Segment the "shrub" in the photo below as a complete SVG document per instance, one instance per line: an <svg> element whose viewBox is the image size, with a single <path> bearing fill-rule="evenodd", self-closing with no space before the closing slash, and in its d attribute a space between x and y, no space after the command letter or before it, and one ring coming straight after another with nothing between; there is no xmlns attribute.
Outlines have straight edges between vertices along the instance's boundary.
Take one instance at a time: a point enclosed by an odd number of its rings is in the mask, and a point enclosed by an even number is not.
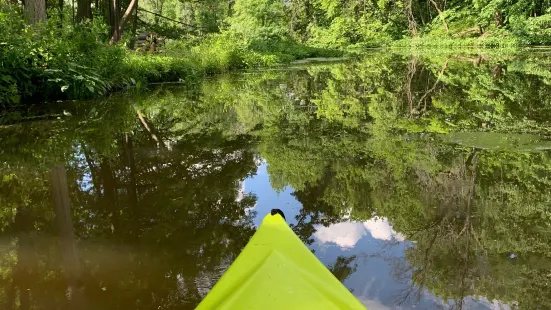
<svg viewBox="0 0 551 310"><path fill-rule="evenodd" d="M547 45L551 44L551 14L546 14L536 17L526 18L520 17L512 18L511 23L511 27L513 32L520 40L523 44L528 45Z"/></svg>
<svg viewBox="0 0 551 310"><path fill-rule="evenodd" d="M54 15L48 24L26 25L18 7L11 5L1 5L0 10L0 41L0 64L0 105L17 104L23 99L37 99L35 100L86 98L103 95L111 89L115 81L120 81L121 64L125 56L124 48L117 46L109 46L99 39L105 30L100 22L77 25L60 29Z"/></svg>
<svg viewBox="0 0 551 310"><path fill-rule="evenodd" d="M229 19L230 29L233 33L237 34L247 42L258 40L277 40L288 37L289 35L286 25L283 1L277 0L236 0L233 8L234 12Z"/></svg>
<svg viewBox="0 0 551 310"><path fill-rule="evenodd" d="M212 35L210 36L199 45L191 49L191 56L208 74L231 69L245 68L246 64L244 60L244 56L246 47L244 42L236 35L231 32L227 31L220 34Z"/></svg>
<svg viewBox="0 0 551 310"><path fill-rule="evenodd" d="M0 37L0 105L7 104L16 104L20 102L22 96L27 96L33 93L35 90L33 83L39 73L39 63L33 54L32 39L29 33L25 32L26 26L21 17L21 11L17 7L0 3Z"/></svg>
<svg viewBox="0 0 551 310"><path fill-rule="evenodd" d="M201 70L190 59L153 55L145 55L129 54L124 61L123 71L126 79L134 83L139 83L141 85L149 83L170 82L176 82L191 77L195 78L201 75Z"/></svg>

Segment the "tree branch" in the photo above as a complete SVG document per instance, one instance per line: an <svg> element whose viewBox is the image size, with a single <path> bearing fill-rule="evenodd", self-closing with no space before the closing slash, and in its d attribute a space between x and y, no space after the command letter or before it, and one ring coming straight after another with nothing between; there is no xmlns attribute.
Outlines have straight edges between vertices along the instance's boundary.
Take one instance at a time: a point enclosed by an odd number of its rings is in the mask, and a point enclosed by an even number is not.
<svg viewBox="0 0 551 310"><path fill-rule="evenodd" d="M201 27L199 27L185 23L163 16L157 13L152 12L142 8L138 8L139 11L142 11L153 15L170 21L192 28L197 29L205 29Z"/></svg>
<svg viewBox="0 0 551 310"><path fill-rule="evenodd" d="M434 0L429 0L433 5L437 11L442 22L445 28L447 33L449 33L449 28L442 11L439 8L437 4Z"/></svg>
<svg viewBox="0 0 551 310"><path fill-rule="evenodd" d="M126 21L127 23L128 18L134 9L138 1L139 0L131 0L131 1L124 14L121 19L119 23L119 32L122 34Z"/></svg>
<svg viewBox="0 0 551 310"><path fill-rule="evenodd" d="M450 60L446 60L436 81L432 87L432 88L427 91L421 98L419 101L417 106L420 107L421 104L426 97L435 90L437 86L440 81L442 76L443 76L445 71L447 68L449 61Z"/></svg>

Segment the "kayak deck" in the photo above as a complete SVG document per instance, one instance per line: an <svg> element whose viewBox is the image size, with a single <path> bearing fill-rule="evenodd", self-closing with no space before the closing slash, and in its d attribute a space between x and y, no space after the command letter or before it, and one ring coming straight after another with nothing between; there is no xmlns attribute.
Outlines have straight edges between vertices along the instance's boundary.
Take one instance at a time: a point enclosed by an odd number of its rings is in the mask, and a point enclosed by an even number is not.
<svg viewBox="0 0 551 310"><path fill-rule="evenodd" d="M197 309L366 309L359 302L332 274L312 253L293 232L280 214L269 214L264 219L257 231L242 252L211 291L199 305Z"/></svg>

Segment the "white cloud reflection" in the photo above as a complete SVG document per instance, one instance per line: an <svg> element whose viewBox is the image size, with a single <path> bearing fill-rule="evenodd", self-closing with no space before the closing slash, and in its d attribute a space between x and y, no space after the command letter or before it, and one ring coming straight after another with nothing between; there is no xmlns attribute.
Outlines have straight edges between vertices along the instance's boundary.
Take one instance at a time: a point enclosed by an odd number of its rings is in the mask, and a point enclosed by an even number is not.
<svg viewBox="0 0 551 310"><path fill-rule="evenodd" d="M344 222L331 225L327 227L320 225L316 227L317 230L314 236L320 243L333 243L342 248L353 248L360 239L368 233L375 239L388 241L392 240L403 241L405 240L404 236L394 231L386 218L380 218L362 222Z"/></svg>
<svg viewBox="0 0 551 310"><path fill-rule="evenodd" d="M359 301L367 308L365 309L374 310L390 310L394 308L392 308L387 306L376 300L363 299L359 299Z"/></svg>

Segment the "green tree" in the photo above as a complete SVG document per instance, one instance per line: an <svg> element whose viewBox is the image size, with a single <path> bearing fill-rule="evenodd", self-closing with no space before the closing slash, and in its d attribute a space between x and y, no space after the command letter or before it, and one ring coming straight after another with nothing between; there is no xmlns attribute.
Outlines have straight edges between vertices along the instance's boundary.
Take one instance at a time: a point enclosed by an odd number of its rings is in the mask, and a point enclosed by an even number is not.
<svg viewBox="0 0 551 310"><path fill-rule="evenodd" d="M288 32L285 23L283 2L276 0L236 0L233 9L233 14L229 19L230 29L241 36L246 40L250 42L258 40L268 40L281 39L287 36Z"/></svg>

